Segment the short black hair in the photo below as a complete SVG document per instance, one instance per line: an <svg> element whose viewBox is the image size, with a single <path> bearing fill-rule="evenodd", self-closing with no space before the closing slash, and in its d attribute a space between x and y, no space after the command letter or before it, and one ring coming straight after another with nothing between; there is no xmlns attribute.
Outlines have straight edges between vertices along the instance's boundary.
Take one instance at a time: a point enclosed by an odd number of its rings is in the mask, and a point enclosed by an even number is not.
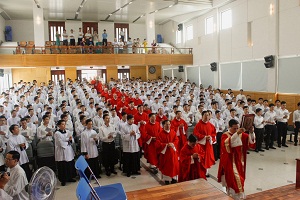
<svg viewBox="0 0 300 200"><path fill-rule="evenodd" d="M129 120L133 118L134 118L133 115L129 114L127 117L127 120Z"/></svg>
<svg viewBox="0 0 300 200"><path fill-rule="evenodd" d="M12 132L13 132L14 128L17 126L18 128L18 125L17 124L13 124L9 127L9 131Z"/></svg>
<svg viewBox="0 0 300 200"><path fill-rule="evenodd" d="M11 150L13 151L10 151L6 154L11 154L12 155L12 159L18 160L19 162L20 157L20 153L17 151Z"/></svg>
<svg viewBox="0 0 300 200"><path fill-rule="evenodd" d="M238 125L239 123L237 120L233 119L232 118L229 122L229 127L232 127L234 125Z"/></svg>
<svg viewBox="0 0 300 200"><path fill-rule="evenodd" d="M188 141L194 143L198 142L197 141L197 137L195 135L191 134L188 138Z"/></svg>

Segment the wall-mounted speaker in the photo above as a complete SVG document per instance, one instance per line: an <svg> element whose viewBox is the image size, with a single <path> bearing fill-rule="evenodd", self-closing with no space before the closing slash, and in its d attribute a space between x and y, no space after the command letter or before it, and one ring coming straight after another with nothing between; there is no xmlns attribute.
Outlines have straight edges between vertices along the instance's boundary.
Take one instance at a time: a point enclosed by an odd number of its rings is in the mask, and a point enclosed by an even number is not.
<svg viewBox="0 0 300 200"><path fill-rule="evenodd" d="M4 69L0 69L0 77L4 77Z"/></svg>
<svg viewBox="0 0 300 200"><path fill-rule="evenodd" d="M272 55L268 55L270 56L266 56L264 57L265 63L264 64L266 68L270 68L274 66L274 56Z"/></svg>
<svg viewBox="0 0 300 200"><path fill-rule="evenodd" d="M182 66L178 66L178 72L184 72L184 67Z"/></svg>
<svg viewBox="0 0 300 200"><path fill-rule="evenodd" d="M210 67L211 71L217 71L217 64L218 63L214 62L210 64L211 68Z"/></svg>
<svg viewBox="0 0 300 200"><path fill-rule="evenodd" d="M183 24L178 24L178 31L182 31L183 29Z"/></svg>

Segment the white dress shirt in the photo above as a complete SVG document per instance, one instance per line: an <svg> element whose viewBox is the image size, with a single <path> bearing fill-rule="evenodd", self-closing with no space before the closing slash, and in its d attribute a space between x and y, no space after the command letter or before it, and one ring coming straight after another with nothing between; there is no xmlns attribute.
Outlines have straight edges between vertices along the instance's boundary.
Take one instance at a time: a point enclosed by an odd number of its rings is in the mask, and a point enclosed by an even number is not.
<svg viewBox="0 0 300 200"><path fill-rule="evenodd" d="M7 142L7 146L6 151L8 152L14 150L19 152L20 153L20 157L19 164L22 165L29 162L29 160L25 149L27 149L28 148L28 144L26 139L23 135L17 134L19 135L13 135L9 138ZM25 143L26 147L22 151L19 145Z"/></svg>
<svg viewBox="0 0 300 200"><path fill-rule="evenodd" d="M255 128L260 128L258 129L264 128L264 122L263 124L264 118L261 116L255 115L254 122L254 124Z"/></svg>
<svg viewBox="0 0 300 200"><path fill-rule="evenodd" d="M70 142L69 141L69 137L73 134L67 130L66 133L61 133L60 131L56 131L54 135L55 141L55 161L66 161L68 162L73 160L75 155L72 147ZM74 143L74 139L72 139L72 143Z"/></svg>
<svg viewBox="0 0 300 200"><path fill-rule="evenodd" d="M86 153L88 154L90 158L94 158L98 157L98 150L97 146L98 142L94 140L95 137L98 138L98 135L96 131L92 129L85 129L81 134L81 151L82 153Z"/></svg>
<svg viewBox="0 0 300 200"><path fill-rule="evenodd" d="M295 110L293 113L293 123L298 122L300 122L300 110Z"/></svg>
<svg viewBox="0 0 300 200"><path fill-rule="evenodd" d="M140 138L140 134L138 126L134 124L130 125L127 123L121 127L121 135L123 147L123 152L131 152L129 153L139 152L139 145L137 140ZM136 135L130 135L131 130L132 131L134 131Z"/></svg>

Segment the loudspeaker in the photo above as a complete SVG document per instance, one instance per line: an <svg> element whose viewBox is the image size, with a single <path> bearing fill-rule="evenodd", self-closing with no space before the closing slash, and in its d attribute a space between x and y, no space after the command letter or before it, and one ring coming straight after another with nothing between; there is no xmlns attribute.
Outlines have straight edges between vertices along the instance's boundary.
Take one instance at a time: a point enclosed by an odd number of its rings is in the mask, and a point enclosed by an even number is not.
<svg viewBox="0 0 300 200"><path fill-rule="evenodd" d="M0 77L4 77L4 69L0 69Z"/></svg>
<svg viewBox="0 0 300 200"><path fill-rule="evenodd" d="M178 72L184 72L184 67L182 66L178 66Z"/></svg>
<svg viewBox="0 0 300 200"><path fill-rule="evenodd" d="M270 56L266 56L264 57L265 63L264 64L266 68L270 68L274 66L274 56L272 55L268 55Z"/></svg>
<svg viewBox="0 0 300 200"><path fill-rule="evenodd" d="M178 24L178 31L182 31L183 29L183 24Z"/></svg>
<svg viewBox="0 0 300 200"><path fill-rule="evenodd" d="M211 68L210 67L211 71L217 71L217 64L218 63L214 62L210 64Z"/></svg>

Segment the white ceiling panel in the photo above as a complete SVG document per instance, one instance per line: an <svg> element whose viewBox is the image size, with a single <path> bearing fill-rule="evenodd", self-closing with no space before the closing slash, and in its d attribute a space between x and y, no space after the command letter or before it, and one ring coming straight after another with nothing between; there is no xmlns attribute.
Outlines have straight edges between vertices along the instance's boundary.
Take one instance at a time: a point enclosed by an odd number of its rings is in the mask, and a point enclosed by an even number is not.
<svg viewBox="0 0 300 200"><path fill-rule="evenodd" d="M32 11L35 1L41 6L44 11L44 18L47 20L59 20L74 19L79 8L80 10L77 19L84 21L97 21L104 20L109 16L109 20L117 22L132 22L142 15L159 10L155 14L156 24L169 19L175 16L197 11L202 11L206 9L212 8L212 0L0 0L0 8L4 10L9 15L11 19L32 19L33 17ZM136 23L144 23L144 17L141 17ZM83 7L79 7L82 3ZM169 8L172 4L173 6ZM114 13L110 16L108 15ZM128 3L132 1L132 3Z"/></svg>

